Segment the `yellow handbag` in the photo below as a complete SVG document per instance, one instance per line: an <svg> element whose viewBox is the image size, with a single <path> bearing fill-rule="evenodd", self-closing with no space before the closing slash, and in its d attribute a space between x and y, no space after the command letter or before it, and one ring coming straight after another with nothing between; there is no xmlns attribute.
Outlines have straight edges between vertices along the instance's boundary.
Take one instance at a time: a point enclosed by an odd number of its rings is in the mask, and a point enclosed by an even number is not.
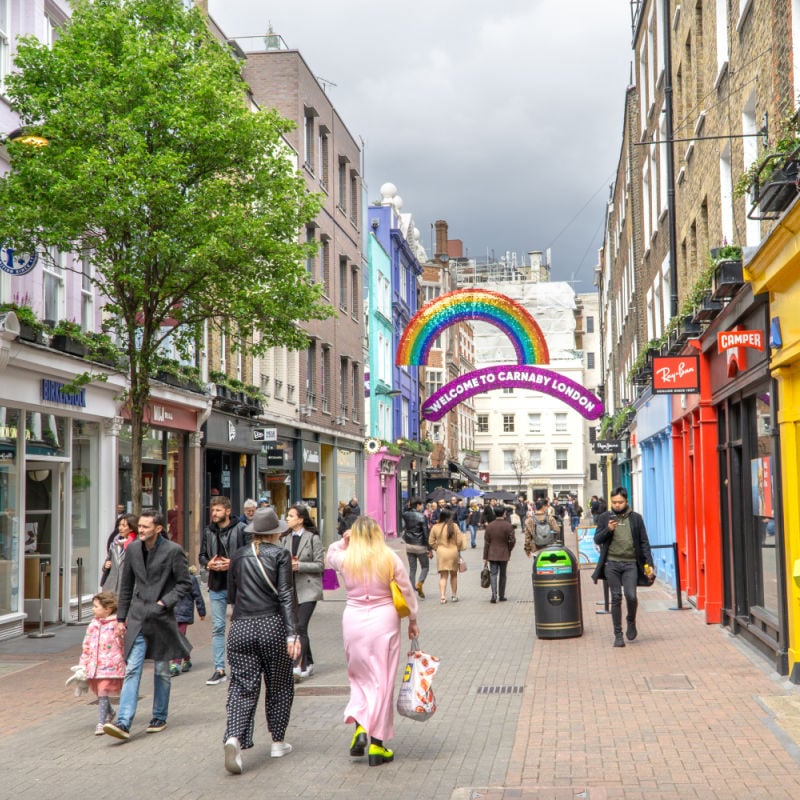
<svg viewBox="0 0 800 800"><path fill-rule="evenodd" d="M407 604L404 596L399 586L394 578L392 569L390 584L392 595L393 603L400 618L408 617L410 614L410 610Z"/></svg>

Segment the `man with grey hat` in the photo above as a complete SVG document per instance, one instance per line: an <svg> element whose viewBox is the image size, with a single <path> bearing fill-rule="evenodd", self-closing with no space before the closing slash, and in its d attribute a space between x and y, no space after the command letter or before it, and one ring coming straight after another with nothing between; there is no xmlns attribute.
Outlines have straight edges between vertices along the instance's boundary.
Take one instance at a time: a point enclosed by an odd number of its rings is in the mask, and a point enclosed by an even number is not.
<svg viewBox="0 0 800 800"><path fill-rule="evenodd" d="M244 532L252 535L252 542L238 549L232 556L228 572L228 597L233 607L227 645L230 668L230 680L226 707L227 723L223 740L225 769L234 774L243 772L242 751L253 747L253 731L262 678L266 689L266 718L272 741L270 756L275 758L287 755L293 749L284 739L294 697L293 661L299 657L301 648L297 627L297 608L293 588L291 551L280 545L280 536L289 528L271 508L259 508Z"/></svg>

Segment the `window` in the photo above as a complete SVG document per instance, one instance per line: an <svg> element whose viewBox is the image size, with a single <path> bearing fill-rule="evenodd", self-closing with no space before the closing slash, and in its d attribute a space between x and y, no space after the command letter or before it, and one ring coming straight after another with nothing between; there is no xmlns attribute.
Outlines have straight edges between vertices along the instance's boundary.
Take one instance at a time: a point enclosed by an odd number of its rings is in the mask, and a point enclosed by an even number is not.
<svg viewBox="0 0 800 800"><path fill-rule="evenodd" d="M320 384L320 392L322 409L323 413L329 413L329 392L330 370L330 348L325 345L322 349Z"/></svg>
<svg viewBox="0 0 800 800"><path fill-rule="evenodd" d="M312 408L316 407L316 343L312 341L308 348L307 353L306 388L306 395L307 405Z"/></svg>
<svg viewBox="0 0 800 800"><path fill-rule="evenodd" d="M477 433L489 433L489 427L488 414L477 414Z"/></svg>
<svg viewBox="0 0 800 800"><path fill-rule="evenodd" d="M555 413L555 428L556 432L567 432L567 413Z"/></svg>
<svg viewBox="0 0 800 800"><path fill-rule="evenodd" d="M597 480L597 465L596 463L592 463L588 466L590 466L590 480L595 481L593 480Z"/></svg>
<svg viewBox="0 0 800 800"><path fill-rule="evenodd" d="M589 443L594 444L597 440L597 427L591 427L588 429L589 433Z"/></svg>
<svg viewBox="0 0 800 800"><path fill-rule="evenodd" d="M351 272L352 281L351 290L352 298L351 315L354 319L358 319L360 304L359 302L360 298L360 293L358 275L358 269L354 267Z"/></svg>
<svg viewBox="0 0 800 800"><path fill-rule="evenodd" d="M427 369L426 374L427 392L429 397L442 388L442 371L437 369Z"/></svg>
<svg viewBox="0 0 800 800"><path fill-rule="evenodd" d="M304 112L304 166L313 173L314 169L314 155L315 133L314 119L315 115L314 109L306 108Z"/></svg>
<svg viewBox="0 0 800 800"><path fill-rule="evenodd" d="M81 286L81 329L86 332L94 330L94 295L92 279L94 273L94 269L88 254L83 254L81 262L82 271Z"/></svg>
<svg viewBox="0 0 800 800"><path fill-rule="evenodd" d="M503 467L505 471L513 471L513 463L515 452L514 450L503 450Z"/></svg>
<svg viewBox="0 0 800 800"><path fill-rule="evenodd" d="M513 393L513 387L506 387L504 386L502 390L503 394L510 395L514 394Z"/></svg>
<svg viewBox="0 0 800 800"><path fill-rule="evenodd" d="M350 177L350 218L353 225L357 227L359 222L360 190L358 173L355 170L351 170Z"/></svg>
<svg viewBox="0 0 800 800"><path fill-rule="evenodd" d="M528 413L528 433L541 433L541 414L537 413Z"/></svg>
<svg viewBox="0 0 800 800"><path fill-rule="evenodd" d="M321 238L321 270L325 296L331 298L331 284L332 282L330 256L330 238L324 234Z"/></svg>
<svg viewBox="0 0 800 800"><path fill-rule="evenodd" d="M348 283L348 261L346 256L339 256L339 306L342 311L347 311Z"/></svg>
<svg viewBox="0 0 800 800"><path fill-rule="evenodd" d="M359 421L359 406L361 405L363 396L363 389L360 390L360 386L361 378L358 363L354 362L352 366L352 395L353 399L352 410L352 419L355 423Z"/></svg>
<svg viewBox="0 0 800 800"><path fill-rule="evenodd" d="M282 347L282 357L285 363L286 387L286 401L292 403L296 403L296 387L294 383L299 374L298 366L299 356L298 352L294 350L290 351Z"/></svg>
<svg viewBox="0 0 800 800"><path fill-rule="evenodd" d="M555 451L556 461L556 470L566 470L568 467L568 451L565 449L558 449Z"/></svg>
<svg viewBox="0 0 800 800"><path fill-rule="evenodd" d="M316 280L315 269L315 251L316 239L314 226L311 225L306 227L306 243L310 245L310 248L306 258L306 268L313 281Z"/></svg>
<svg viewBox="0 0 800 800"><path fill-rule="evenodd" d="M337 207L344 212L346 208L347 188L347 160L340 156L338 164L338 182Z"/></svg>
<svg viewBox="0 0 800 800"><path fill-rule="evenodd" d="M54 247L48 249L48 257L44 259L43 271L44 275L43 287L44 297L44 319L57 322L65 317L64 259L64 255Z"/></svg>
<svg viewBox="0 0 800 800"><path fill-rule="evenodd" d="M586 333L594 333L594 320L593 316L586 316Z"/></svg>
<svg viewBox="0 0 800 800"><path fill-rule="evenodd" d="M274 348L274 395L276 399L281 400L284 398L284 389L287 373L286 365L287 357L287 351L283 348Z"/></svg>
<svg viewBox="0 0 800 800"><path fill-rule="evenodd" d="M349 380L348 382L349 371L348 358L340 357L340 396L339 400L340 408L340 415L344 417L348 416L348 398Z"/></svg>
<svg viewBox="0 0 800 800"><path fill-rule="evenodd" d="M329 148L329 140L326 130L320 127L319 144L319 161L320 183L321 186L326 192L329 185L329 160L328 156Z"/></svg>
<svg viewBox="0 0 800 800"><path fill-rule="evenodd" d="M595 369L595 352L586 352L587 364L587 369Z"/></svg>
<svg viewBox="0 0 800 800"><path fill-rule="evenodd" d="M530 469L540 469L542 465L541 462L541 453L542 451L538 449L534 449L529 451L529 465Z"/></svg>
<svg viewBox="0 0 800 800"><path fill-rule="evenodd" d="M482 472L489 472L489 455L488 451L480 451L479 454L480 458L479 469Z"/></svg>
<svg viewBox="0 0 800 800"><path fill-rule="evenodd" d="M515 414L503 414L503 432L506 433L515 432Z"/></svg>

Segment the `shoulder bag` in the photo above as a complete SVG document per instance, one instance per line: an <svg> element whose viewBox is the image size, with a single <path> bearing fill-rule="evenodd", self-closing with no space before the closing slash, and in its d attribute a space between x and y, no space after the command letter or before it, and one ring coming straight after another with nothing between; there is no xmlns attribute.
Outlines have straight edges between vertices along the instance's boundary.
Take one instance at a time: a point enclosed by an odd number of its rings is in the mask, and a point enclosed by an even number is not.
<svg viewBox="0 0 800 800"><path fill-rule="evenodd" d="M398 615L401 619L410 615L410 610L407 604L404 596L399 586L394 578L393 569L392 569L390 585L393 603L397 611Z"/></svg>

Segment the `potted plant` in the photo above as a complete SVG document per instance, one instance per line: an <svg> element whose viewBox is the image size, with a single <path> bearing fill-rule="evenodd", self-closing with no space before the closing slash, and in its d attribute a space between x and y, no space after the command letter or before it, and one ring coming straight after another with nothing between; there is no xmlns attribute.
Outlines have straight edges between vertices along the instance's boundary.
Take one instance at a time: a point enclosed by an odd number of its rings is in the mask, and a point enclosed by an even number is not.
<svg viewBox="0 0 800 800"><path fill-rule="evenodd" d="M228 378L224 373L217 371L209 371L209 380L215 384L216 390L216 399L219 401L229 400L232 395L228 386Z"/></svg>
<svg viewBox="0 0 800 800"><path fill-rule="evenodd" d="M714 272L712 297L715 299L728 298L732 297L744 283L741 246L730 245L712 250L711 254L716 263Z"/></svg>
<svg viewBox="0 0 800 800"><path fill-rule="evenodd" d="M88 337L77 322L62 319L54 325L50 343L53 348L74 356L85 358L89 352L90 342Z"/></svg>
<svg viewBox="0 0 800 800"><path fill-rule="evenodd" d="M693 321L698 322L710 322L718 315L723 308L723 303L719 300L713 299L711 290L707 289L703 294L694 310Z"/></svg>
<svg viewBox="0 0 800 800"><path fill-rule="evenodd" d="M89 341L89 345L87 358L98 363L117 369L124 369L125 361L122 353L107 334L102 332L90 332L86 334Z"/></svg>
<svg viewBox="0 0 800 800"><path fill-rule="evenodd" d="M45 344L44 331L44 325L38 318L29 304L27 296L18 300L0 305L0 312L14 312L18 319L20 330L18 337L19 341L26 341L41 344Z"/></svg>

